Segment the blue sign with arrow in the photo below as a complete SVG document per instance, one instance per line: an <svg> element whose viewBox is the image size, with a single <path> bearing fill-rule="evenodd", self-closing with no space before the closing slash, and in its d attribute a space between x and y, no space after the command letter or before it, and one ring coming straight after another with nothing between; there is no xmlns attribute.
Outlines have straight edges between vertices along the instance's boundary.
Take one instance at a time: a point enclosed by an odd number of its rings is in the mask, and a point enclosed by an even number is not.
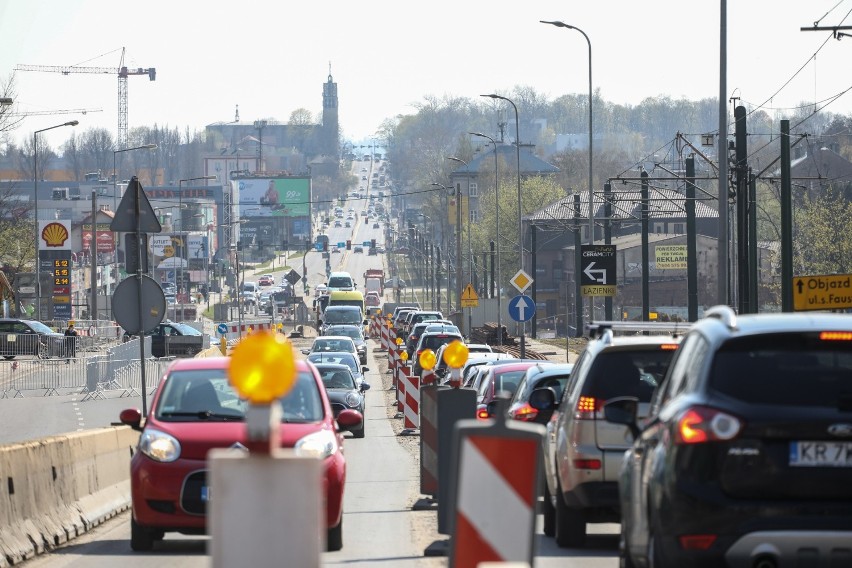
<svg viewBox="0 0 852 568"><path fill-rule="evenodd" d="M217 331L222 335L224 335L228 332L228 328L227 324L223 323L219 323L217 327Z"/></svg>
<svg viewBox="0 0 852 568"><path fill-rule="evenodd" d="M510 317L515 321L520 322L525 322L531 320L535 314L536 310L535 304L532 299L524 295L517 295L510 300L508 304L508 309Z"/></svg>

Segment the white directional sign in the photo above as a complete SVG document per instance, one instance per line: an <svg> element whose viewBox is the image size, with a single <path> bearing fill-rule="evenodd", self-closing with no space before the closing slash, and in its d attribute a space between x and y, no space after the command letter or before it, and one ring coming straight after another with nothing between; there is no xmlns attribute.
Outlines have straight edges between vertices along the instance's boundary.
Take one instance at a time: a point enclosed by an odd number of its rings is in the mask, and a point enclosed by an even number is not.
<svg viewBox="0 0 852 568"><path fill-rule="evenodd" d="M509 315L514 321L523 322L530 320L534 316L536 311L535 304L531 298L523 295L519 295L514 297L509 301L508 306Z"/></svg>
<svg viewBox="0 0 852 568"><path fill-rule="evenodd" d="M616 296L616 247L612 245L582 245L581 250L581 291L583 296Z"/></svg>

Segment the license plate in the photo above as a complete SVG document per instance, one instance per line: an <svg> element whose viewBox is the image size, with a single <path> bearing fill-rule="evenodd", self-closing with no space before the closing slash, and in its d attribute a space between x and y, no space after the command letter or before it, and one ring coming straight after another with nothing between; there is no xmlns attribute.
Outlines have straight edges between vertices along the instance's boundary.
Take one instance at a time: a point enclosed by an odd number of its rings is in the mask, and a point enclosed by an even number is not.
<svg viewBox="0 0 852 568"><path fill-rule="evenodd" d="M793 467L852 467L852 442L848 441L798 441L790 443L789 465Z"/></svg>
<svg viewBox="0 0 852 568"><path fill-rule="evenodd" d="M210 488L206 486L202 486L200 495L202 503L203 502L209 502L211 499Z"/></svg>

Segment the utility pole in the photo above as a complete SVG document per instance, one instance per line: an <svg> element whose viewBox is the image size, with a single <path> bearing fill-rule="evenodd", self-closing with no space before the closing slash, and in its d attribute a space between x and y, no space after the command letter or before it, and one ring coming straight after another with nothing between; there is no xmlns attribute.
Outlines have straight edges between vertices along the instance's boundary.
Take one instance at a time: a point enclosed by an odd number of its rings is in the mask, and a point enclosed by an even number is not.
<svg viewBox="0 0 852 568"><path fill-rule="evenodd" d="M642 274L641 276L642 294L642 321L646 322L650 320L649 277L649 192L648 173L643 169L641 173L641 249Z"/></svg>
<svg viewBox="0 0 852 568"><path fill-rule="evenodd" d="M695 217L695 167L694 154L690 154L685 161L686 176L685 201L687 237L687 297L688 321L693 322L698 320L697 264L696 222Z"/></svg>
<svg viewBox="0 0 852 568"><path fill-rule="evenodd" d="M792 281L793 275L792 263L793 259L792 244L792 195L791 172L790 141L790 120L780 120L781 140L781 228L781 290L782 312L793 312L793 285Z"/></svg>
<svg viewBox="0 0 852 568"><path fill-rule="evenodd" d="M751 302L749 295L750 288L749 283L748 225L747 144L746 111L745 106L736 106L735 111L735 148L736 164L735 168L736 178L736 204L737 220L736 224L737 276L737 301L739 314L752 313Z"/></svg>

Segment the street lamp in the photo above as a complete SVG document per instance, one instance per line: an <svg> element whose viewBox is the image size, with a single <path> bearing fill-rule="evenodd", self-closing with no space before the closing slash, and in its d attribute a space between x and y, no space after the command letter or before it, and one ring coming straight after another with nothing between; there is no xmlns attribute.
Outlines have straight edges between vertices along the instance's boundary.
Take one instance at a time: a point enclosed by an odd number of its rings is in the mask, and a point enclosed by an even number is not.
<svg viewBox="0 0 852 568"><path fill-rule="evenodd" d="M593 174L593 133L592 129L593 125L593 116L592 109L593 101L592 78L592 49L589 37L583 30L574 26L558 21L539 21L542 23L573 30L580 32L586 40L588 47L588 97L589 115L588 119L589 125L589 171L588 175L589 191L589 244L593 245L595 239L593 184L592 178ZM594 296L589 296L590 320L594 318Z"/></svg>
<svg viewBox="0 0 852 568"><path fill-rule="evenodd" d="M496 227L496 236L495 240L496 248L496 276L497 280L498 336L498 345L502 345L503 336L502 329L501 288L500 251L499 237L500 238L499 191L498 187L499 173L497 149L496 141L491 137L485 134L476 132L471 132L468 134L489 139L494 147L495 169L495 205Z"/></svg>
<svg viewBox="0 0 852 568"><path fill-rule="evenodd" d="M33 133L34 186L34 226L35 248L36 306L37 319L42 320L41 308L40 263L40 241L38 227L38 174L37 158L38 154L37 141L37 135L42 132L65 126L75 126L80 123L76 120L67 122L38 130ZM93 281L92 285L94 288L95 284Z"/></svg>
<svg viewBox="0 0 852 568"><path fill-rule="evenodd" d="M468 174L468 217L467 230L469 254L469 260L468 264L469 270L469 277L468 284L472 285L473 279L473 258L471 240L471 229L470 206L470 185L469 172L465 172ZM472 308L469 306L468 319L468 337L472 332ZM452 156L446 158L459 163L460 163L467 168L468 164L465 160ZM457 192L457 207L461 208L461 194L460 189Z"/></svg>
<svg viewBox="0 0 852 568"><path fill-rule="evenodd" d="M462 271L461 252L461 215L460 190L446 186L440 183L432 182L431 185L443 188L447 197L449 197L451 191L456 197L456 268L455 272L456 278L456 286L457 300L460 309L462 291L461 284ZM448 274L447 283L448 299L447 303L449 311L451 305L450 298L450 283L449 254L447 254L447 276ZM449 241L446 246L449 247Z"/></svg>
<svg viewBox="0 0 852 568"><path fill-rule="evenodd" d="M235 274L236 294L238 310L238 327L239 339L242 340L242 316L243 304L241 294L239 274L240 274L239 247L239 243L236 243L229 246L233 246L235 257ZM241 219L242 220L233 221L229 223L220 224L219 227L226 227L230 231L232 226L241 224L245 221Z"/></svg>
<svg viewBox="0 0 852 568"><path fill-rule="evenodd" d="M186 242L184 238L184 234L182 194L182 183L201 180L215 180L217 176L201 176L192 178L182 179L179 180L179 201L178 212L180 224L180 231L179 233L182 253L186 253L187 249ZM183 282L183 266L186 261L186 259L181 256L178 268L178 283L180 286ZM181 289L179 285L177 289L178 294L177 300L180 300ZM181 317L184 318L183 309L181 311ZM187 294L189 291L188 286L187 288Z"/></svg>
<svg viewBox="0 0 852 568"><path fill-rule="evenodd" d="M518 214L518 232L519 262L521 270L523 270L523 237L522 216L520 154L519 120L517 107L513 101L505 97L495 94L487 94L482 96L494 99L499 99L509 102L513 107L516 119L516 138L517 176ZM525 348L524 325L522 325L520 339L520 357L525 358Z"/></svg>
<svg viewBox="0 0 852 568"><path fill-rule="evenodd" d="M125 152L143 149L156 149L157 145L152 143L134 147L121 149L113 151L113 170L112 174L113 180L113 213L117 212L117 173L116 160L117 154ZM113 250L113 267L116 277L118 276L118 240L114 235ZM97 232L96 228L95 219L92 219L92 238L96 239ZM112 282L112 277L106 280L107 284L107 295L110 295L110 286Z"/></svg>

